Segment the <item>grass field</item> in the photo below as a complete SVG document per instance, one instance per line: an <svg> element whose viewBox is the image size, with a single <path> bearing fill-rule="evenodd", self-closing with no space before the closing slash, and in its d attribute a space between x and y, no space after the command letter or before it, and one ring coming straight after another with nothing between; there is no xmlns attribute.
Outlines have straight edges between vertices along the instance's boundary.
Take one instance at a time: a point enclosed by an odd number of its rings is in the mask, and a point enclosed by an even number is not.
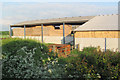
<svg viewBox="0 0 120 80"><path fill-rule="evenodd" d="M0 31L0 38L9 38L9 31Z"/></svg>

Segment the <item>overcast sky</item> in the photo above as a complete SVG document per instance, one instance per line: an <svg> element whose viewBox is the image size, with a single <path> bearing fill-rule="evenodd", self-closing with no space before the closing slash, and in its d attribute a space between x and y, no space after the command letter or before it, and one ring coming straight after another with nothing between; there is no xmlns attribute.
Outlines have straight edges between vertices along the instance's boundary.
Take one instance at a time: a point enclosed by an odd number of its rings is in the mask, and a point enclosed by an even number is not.
<svg viewBox="0 0 120 80"><path fill-rule="evenodd" d="M28 2L17 2L20 0L13 0L13 2L7 2L8 0L4 1L1 1L5 3L0 3L0 12L1 10L0 17L0 25L2 25L2 29L0 29L4 31L9 30L9 25L12 24L13 24L24 21L40 19L57 18L62 17L66 17L83 16L93 16L97 15L114 14L118 14L118 4L117 0L115 1L117 2L114 2L111 0L111 2L71 2L75 0L70 0L70 2L60 2L57 0L55 1L57 2L52 1L54 2L47 2L49 0L45 0L46 2L35 2L36 0L34 2L30 2L33 0L31 0Z"/></svg>

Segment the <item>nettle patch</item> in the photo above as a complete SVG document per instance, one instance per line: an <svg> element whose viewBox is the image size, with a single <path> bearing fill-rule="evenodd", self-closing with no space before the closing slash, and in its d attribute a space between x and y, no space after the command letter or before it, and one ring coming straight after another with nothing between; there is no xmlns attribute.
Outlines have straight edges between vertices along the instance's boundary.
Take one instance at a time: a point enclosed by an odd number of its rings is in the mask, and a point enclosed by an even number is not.
<svg viewBox="0 0 120 80"><path fill-rule="evenodd" d="M61 78L66 74L62 72L64 71L64 65L62 65L58 64L58 57L56 56L52 56L54 55L53 53L49 53L48 48L43 44L39 43L35 41L29 40L22 40L16 39L18 40L12 40L2 45L3 50L2 52L3 56L2 75L3 78L57 78L55 77L60 78Z"/></svg>

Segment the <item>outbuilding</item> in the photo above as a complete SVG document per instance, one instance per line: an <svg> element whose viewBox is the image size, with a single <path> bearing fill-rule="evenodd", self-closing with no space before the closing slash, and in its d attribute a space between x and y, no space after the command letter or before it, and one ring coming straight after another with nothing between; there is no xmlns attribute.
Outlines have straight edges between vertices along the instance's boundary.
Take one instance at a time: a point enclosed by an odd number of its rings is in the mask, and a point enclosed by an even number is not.
<svg viewBox="0 0 120 80"><path fill-rule="evenodd" d="M74 39L72 35L71 37L72 32L74 29L75 28L83 24L93 18L95 16L80 16L78 17L68 17L62 18L46 19L37 20L27 21L22 22L12 25L10 25L10 36L13 38L19 37L20 38L29 38L36 39L42 42L48 43L63 44L70 44L74 45Z"/></svg>
<svg viewBox="0 0 120 80"><path fill-rule="evenodd" d="M114 51L118 51L119 50L120 52L120 28L119 28L120 26L118 22L119 18L117 14L113 14L115 15L102 15L96 16L84 24L80 26L74 30L75 34L75 43L78 48L79 46L79 50L81 50L85 47L92 46L92 47L96 47L101 46L99 47L103 50L110 49Z"/></svg>
<svg viewBox="0 0 120 80"><path fill-rule="evenodd" d="M114 14L112 15L108 15L90 16L70 17L61 18L49 19L34 20L30 21L26 21L12 25L10 25L10 36L14 38L18 37L21 38L30 38L40 40L38 41L47 43L64 44L72 44L72 45L80 50L81 50L85 47L90 47L88 46L97 47L99 46L101 49L101 50L105 51L108 49L110 49L114 51L119 51L120 49L119 44L120 46L120 41L119 43L120 37L120 25L118 19L119 21L119 16L118 14Z"/></svg>

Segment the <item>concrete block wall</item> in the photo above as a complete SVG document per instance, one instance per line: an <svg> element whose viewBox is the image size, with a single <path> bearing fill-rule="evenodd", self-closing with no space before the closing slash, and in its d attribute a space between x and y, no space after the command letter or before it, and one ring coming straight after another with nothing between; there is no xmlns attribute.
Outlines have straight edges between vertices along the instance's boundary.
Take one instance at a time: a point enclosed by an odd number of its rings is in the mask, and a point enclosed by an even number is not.
<svg viewBox="0 0 120 80"><path fill-rule="evenodd" d="M96 47L100 46L101 50L104 51L105 49L105 38L75 38L75 44L77 49L77 45L79 44L79 48L80 52L84 47L90 47L91 46ZM109 49L113 51L120 51L120 46L119 48L120 44L119 40L120 38L106 38L106 49Z"/></svg>
<svg viewBox="0 0 120 80"><path fill-rule="evenodd" d="M43 42L48 43L62 44L63 42L63 36L43 36ZM41 40L41 36L26 36L26 38L31 39L32 39L42 42ZM73 38L69 36L69 37L64 38L67 40L64 42L69 42L73 40ZM23 38L24 40L24 36L12 36L12 38Z"/></svg>
<svg viewBox="0 0 120 80"><path fill-rule="evenodd" d="M45 43L50 43L61 44L62 42L63 37L61 36L45 36L44 35L43 40Z"/></svg>

